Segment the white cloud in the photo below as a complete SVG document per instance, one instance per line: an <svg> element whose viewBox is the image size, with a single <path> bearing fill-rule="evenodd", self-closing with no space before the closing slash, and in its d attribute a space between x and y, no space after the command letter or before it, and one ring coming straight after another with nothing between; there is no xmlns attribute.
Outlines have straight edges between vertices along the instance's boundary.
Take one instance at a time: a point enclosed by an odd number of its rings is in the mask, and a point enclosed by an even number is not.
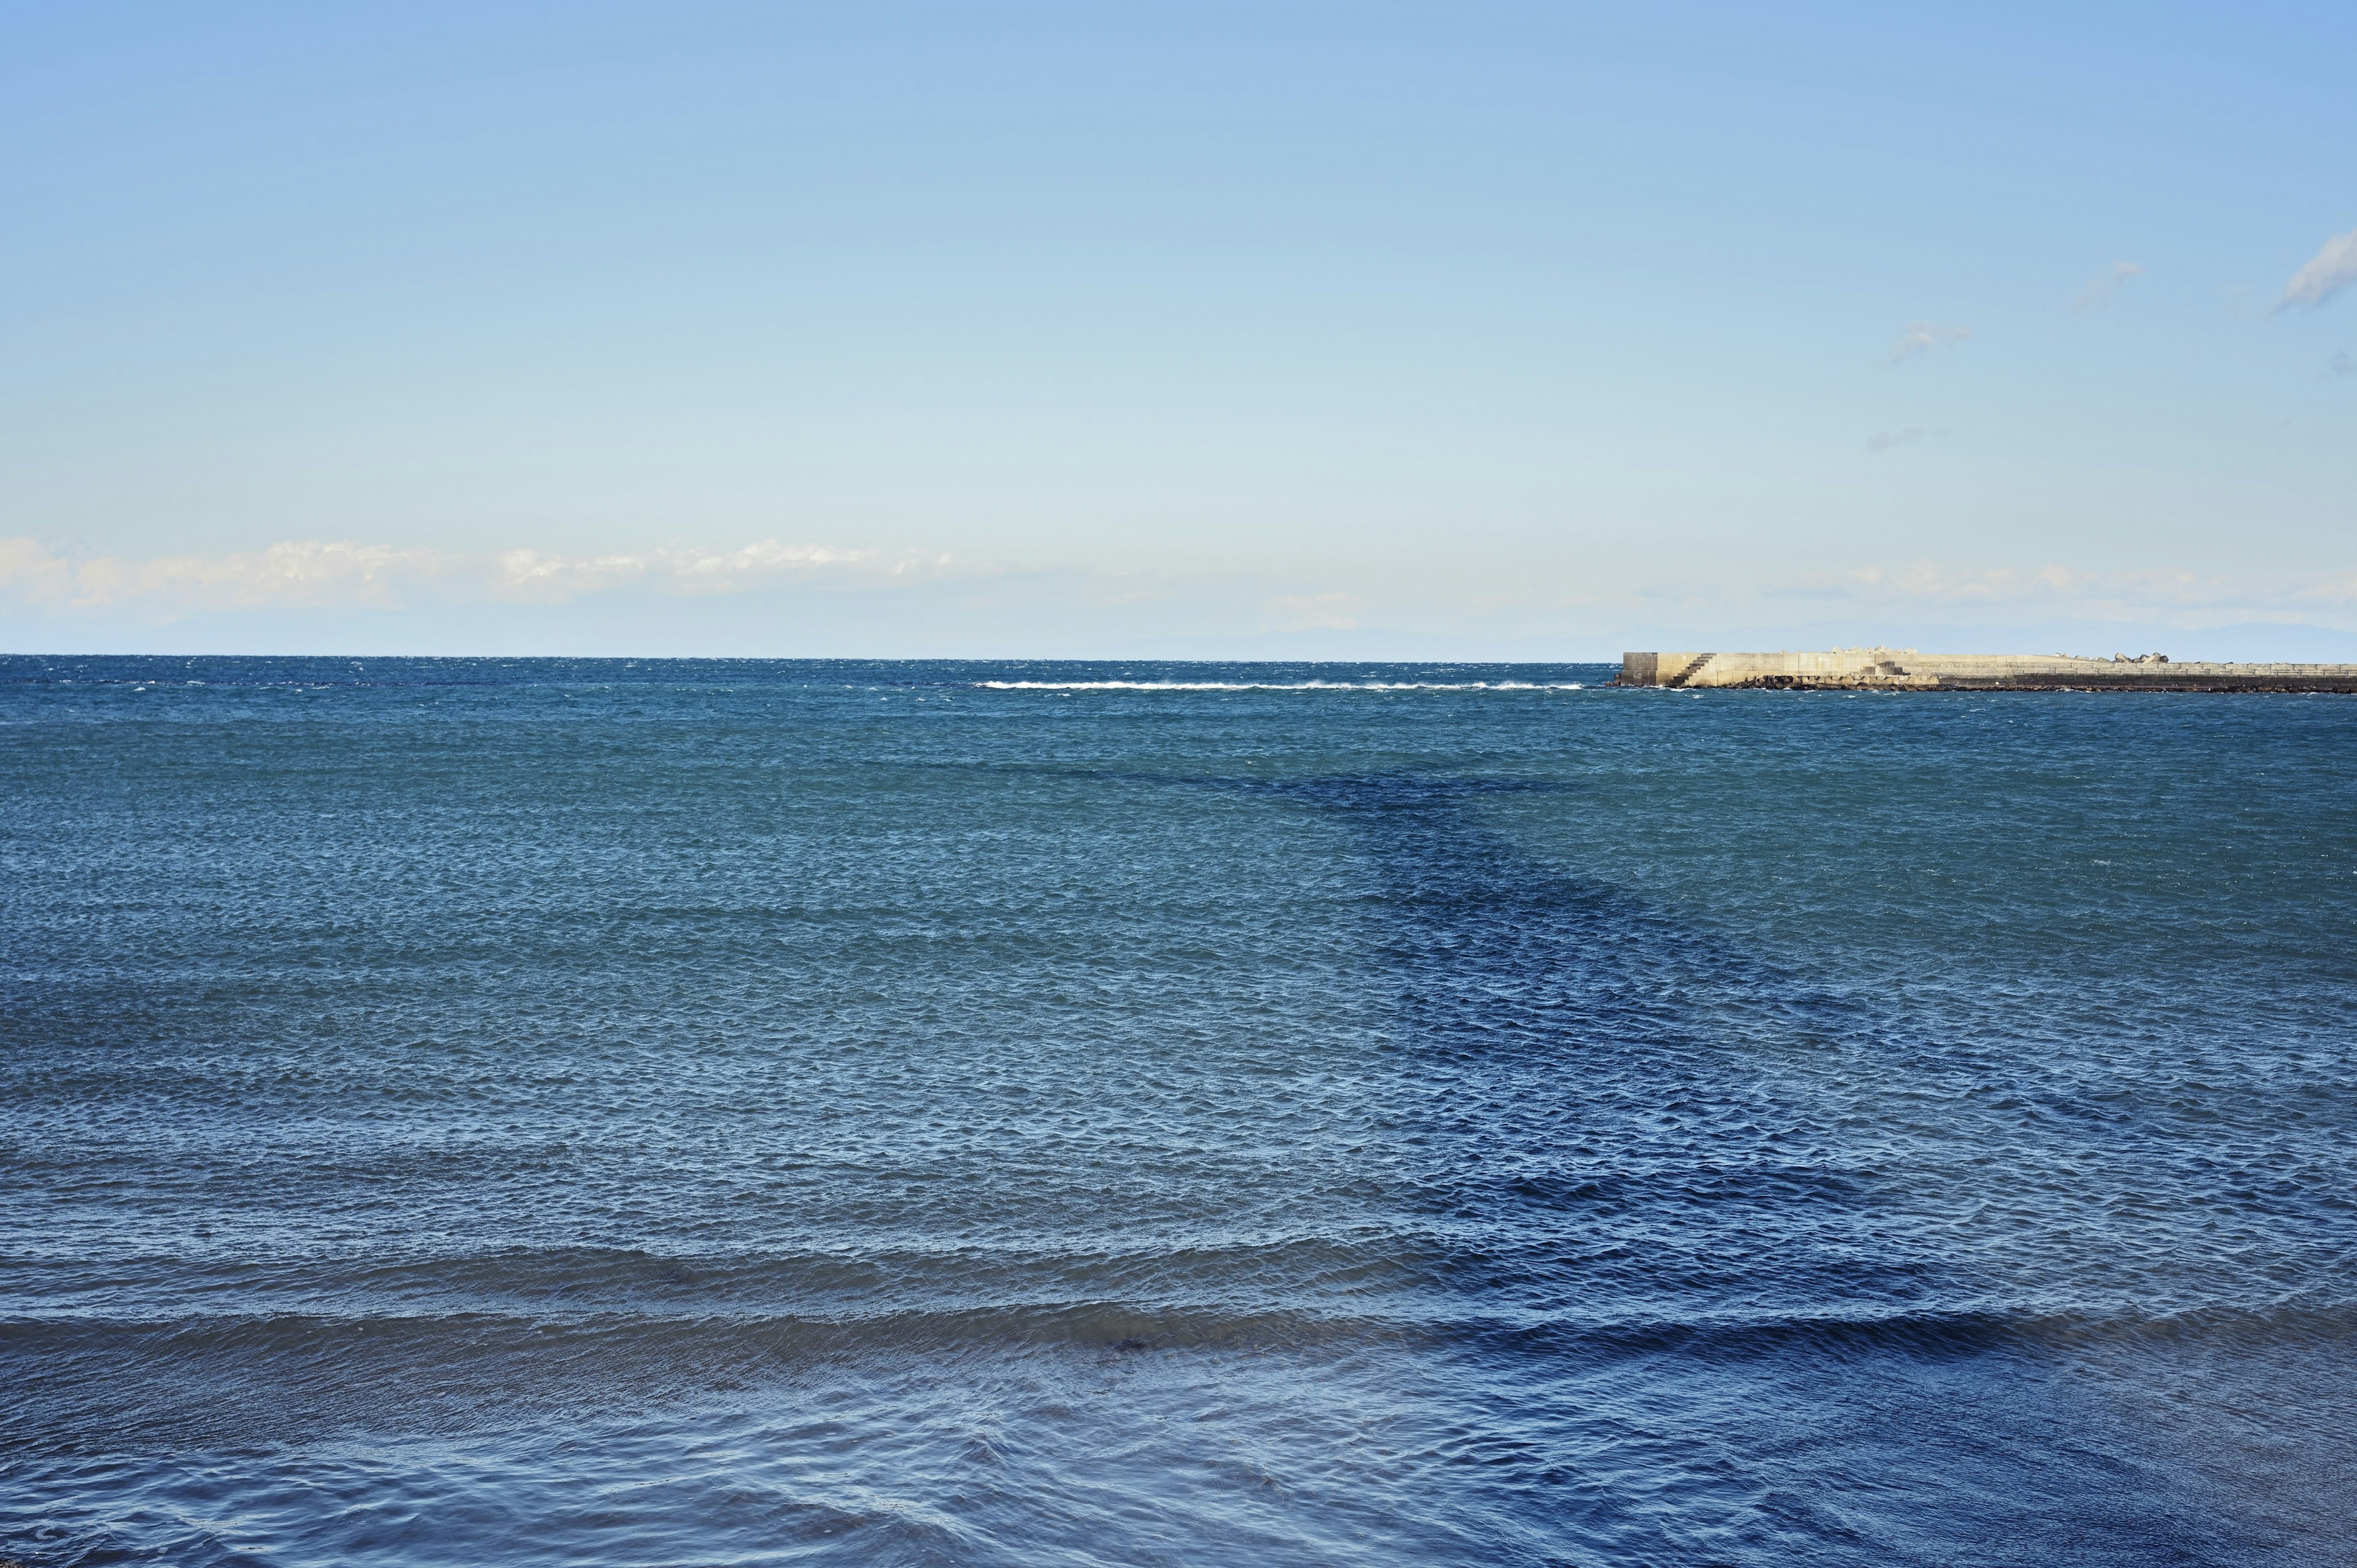
<svg viewBox="0 0 2357 1568"><path fill-rule="evenodd" d="M0 588L12 588L25 600L63 607L101 607L137 600L166 600L224 607L353 606L388 606L397 602L400 586L434 576L439 564L430 553L350 542L285 542L257 551L209 555L171 555L141 560L107 556L74 556L53 552L31 538L0 540Z"/></svg>
<svg viewBox="0 0 2357 1568"><path fill-rule="evenodd" d="M0 539L0 587L24 602L53 609L85 610L133 606L170 614L228 608L393 608L423 602L495 601L550 604L632 586L669 595L726 593L799 582L883 586L972 570L938 553L844 550L762 540L732 551L666 547L634 553L574 557L523 548L479 553L410 550L351 542L282 542L258 551L135 558L60 553L29 538Z"/></svg>
<svg viewBox="0 0 2357 1568"><path fill-rule="evenodd" d="M2357 280L2357 229L2328 240L2317 254L2288 281L2273 308L2277 312L2293 306L2318 306Z"/></svg>
<svg viewBox="0 0 2357 1568"><path fill-rule="evenodd" d="M2115 262L2108 271L2089 283L2074 302L2074 309L2084 312L2102 308L2126 282L2144 272L2145 268L2134 262Z"/></svg>
<svg viewBox="0 0 2357 1568"><path fill-rule="evenodd" d="M1889 363L1896 364L1971 338L1973 334L1970 328L1943 327L1923 323L1914 323L1887 356Z"/></svg>

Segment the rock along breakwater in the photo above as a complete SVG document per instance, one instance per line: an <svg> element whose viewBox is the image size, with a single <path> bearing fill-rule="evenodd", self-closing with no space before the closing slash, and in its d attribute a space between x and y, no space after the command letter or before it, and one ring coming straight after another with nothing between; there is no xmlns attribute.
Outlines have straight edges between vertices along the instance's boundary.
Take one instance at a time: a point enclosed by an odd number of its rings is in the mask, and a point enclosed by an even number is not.
<svg viewBox="0 0 2357 1568"><path fill-rule="evenodd" d="M1943 655L1876 647L1813 651L1746 652L1625 652L1618 685L1684 689L1991 690L2132 690L2190 692L2357 692L2357 664L2169 662L2164 655L2101 659L2058 655Z"/></svg>

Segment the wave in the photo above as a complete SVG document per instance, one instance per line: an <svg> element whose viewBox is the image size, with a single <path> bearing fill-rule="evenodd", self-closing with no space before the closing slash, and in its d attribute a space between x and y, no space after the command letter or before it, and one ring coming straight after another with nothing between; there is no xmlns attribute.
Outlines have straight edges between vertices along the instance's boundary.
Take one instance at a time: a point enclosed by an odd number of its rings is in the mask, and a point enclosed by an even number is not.
<svg viewBox="0 0 2357 1568"><path fill-rule="evenodd" d="M921 1366L985 1378L1026 1365L1074 1367L1172 1356L1245 1357L1264 1368L1338 1369L1410 1351L1520 1378L1542 1368L1574 1374L1661 1359L1697 1369L1764 1362L1820 1367L2069 1355L2343 1358L2357 1337L2357 1303L2315 1300L2167 1311L2024 1304L1917 1310L1663 1316L1465 1316L1368 1311L1237 1310L1219 1305L1074 1300L940 1310L551 1315L490 1312L375 1316L305 1313L136 1318L0 1318L0 1374L12 1394L0 1417L0 1443L75 1448L138 1442L286 1442L328 1431L377 1425L458 1432L488 1423L729 1397L752 1386Z"/></svg>
<svg viewBox="0 0 2357 1568"><path fill-rule="evenodd" d="M1468 682L1308 681L1286 682L1105 680L1096 681L1023 681L992 680L973 682L974 689L1013 691L1257 692L1340 691L1385 693L1406 692L1467 692L1579 691L1587 688L1584 682Z"/></svg>
<svg viewBox="0 0 2357 1568"><path fill-rule="evenodd" d="M524 1416L570 1414L722 1396L759 1384L866 1367L889 1375L908 1367L1013 1365L1038 1359L1117 1361L1167 1352L1293 1356L1324 1361L1409 1337L1378 1323L1280 1311L1258 1313L1078 1301L1028 1307L824 1316L786 1314L705 1316L622 1312L568 1318L499 1312L363 1317L317 1314L232 1315L170 1319L0 1320L0 1380L11 1391L0 1412L0 1447L88 1448L136 1443L291 1442L335 1429L378 1425L454 1432Z"/></svg>
<svg viewBox="0 0 2357 1568"><path fill-rule="evenodd" d="M1144 1237L1135 1246L1066 1244L1039 1232L989 1245L896 1234L857 1249L748 1252L726 1250L670 1254L583 1245L518 1247L452 1255L214 1259L197 1265L167 1253L128 1253L107 1261L21 1260L0 1263L0 1284L21 1315L46 1319L82 1316L178 1319L184 1305L236 1301L249 1309L370 1317L525 1311L546 1321L629 1309L689 1317L759 1316L783 1300L815 1316L983 1301L1020 1311L1074 1300L1216 1301L1225 1311L1348 1298L1414 1264L1354 1239L1258 1228L1211 1230L1178 1246Z"/></svg>
<svg viewBox="0 0 2357 1568"><path fill-rule="evenodd" d="M2321 1298L2155 1309L2129 1304L1986 1304L1936 1307L1682 1315L1549 1313L1467 1316L1391 1310L1371 1304L1344 1311L1081 1297L954 1307L789 1310L608 1310L593 1312L210 1313L161 1316L0 1316L0 1361L36 1380L85 1356L120 1369L143 1360L187 1367L218 1356L316 1359L346 1367L378 1357L414 1376L428 1366L451 1373L468 1356L539 1356L559 1363L602 1348L636 1360L735 1346L773 1362L906 1350L1299 1350L1384 1343L1555 1355L1582 1350L1595 1356L1811 1348L1933 1351L2095 1343L2205 1342L2219 1346L2346 1345L2357 1337L2357 1300Z"/></svg>
<svg viewBox="0 0 2357 1568"><path fill-rule="evenodd" d="M2010 1350L2037 1352L2105 1345L2124 1348L2192 1345L2243 1351L2285 1347L2327 1347L2339 1355L2357 1337L2357 1301L2319 1297L2266 1302L2189 1305L2172 1309L2131 1303L1993 1303L1896 1308L1591 1318L1542 1314L1464 1321L1454 1326L1449 1337L1491 1352L1555 1357L1673 1354L1707 1359L1796 1353L1844 1359L1879 1354L1941 1357Z"/></svg>

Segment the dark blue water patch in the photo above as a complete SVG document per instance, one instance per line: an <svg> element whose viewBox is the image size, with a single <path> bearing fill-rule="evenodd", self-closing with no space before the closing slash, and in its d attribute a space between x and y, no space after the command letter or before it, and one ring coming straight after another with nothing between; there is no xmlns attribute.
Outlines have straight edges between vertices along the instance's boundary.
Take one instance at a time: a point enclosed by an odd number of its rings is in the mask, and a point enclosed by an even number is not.
<svg viewBox="0 0 2357 1568"><path fill-rule="evenodd" d="M1465 1325L1495 1320L1477 1339L1487 1377L1512 1361L1516 1436L1481 1457L1487 1486L1544 1541L1566 1513L1607 1526L1640 1560L1682 1549L1674 1536L1580 1491L1580 1466L1528 1419L1538 1390L1562 1402L1566 1432L1603 1390L1685 1388L1709 1405L1690 1425L1745 1455L1816 1449L1819 1464L1776 1492L1743 1463L1744 1497L1723 1500L1736 1547L1802 1549L1823 1560L1902 1561L1928 1541L1988 1541L1975 1561L2214 1563L2244 1560L2252 1545L2103 1412L2050 1377L2051 1326L2016 1312L1948 1305L1994 1294L1911 1228L1907 1183L1848 1145L1839 1121L1759 1050L1836 1049L1860 1067L1898 1057L1898 1027L1858 1004L1751 961L1699 920L1679 921L1616 889L1538 868L1465 816L1465 803L1516 784L1363 778L1317 782L1287 791L1346 818L1385 881L1380 960L1394 978L1403 1046L1434 1107L1413 1141L1434 1145L1435 1176L1424 1185ZM1608 1326L1590 1316L1596 1300L1652 1296L1658 1317ZM1729 1010L1768 1017L1778 1040L1719 1026ZM1655 1422L1631 1434L1638 1445L1670 1438Z"/></svg>

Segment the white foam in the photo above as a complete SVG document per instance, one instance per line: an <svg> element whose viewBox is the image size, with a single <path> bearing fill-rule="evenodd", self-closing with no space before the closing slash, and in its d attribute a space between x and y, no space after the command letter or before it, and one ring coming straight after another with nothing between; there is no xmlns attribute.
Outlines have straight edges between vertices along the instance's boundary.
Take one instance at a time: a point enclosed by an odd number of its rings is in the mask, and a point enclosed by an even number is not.
<svg viewBox="0 0 2357 1568"><path fill-rule="evenodd" d="M1490 682L1361 682L1322 681L1290 682L1110 681L1060 682L1026 681L986 681L974 683L980 689L1014 691L1258 692L1330 691L1367 692L1576 691L1584 689L1583 683Z"/></svg>

